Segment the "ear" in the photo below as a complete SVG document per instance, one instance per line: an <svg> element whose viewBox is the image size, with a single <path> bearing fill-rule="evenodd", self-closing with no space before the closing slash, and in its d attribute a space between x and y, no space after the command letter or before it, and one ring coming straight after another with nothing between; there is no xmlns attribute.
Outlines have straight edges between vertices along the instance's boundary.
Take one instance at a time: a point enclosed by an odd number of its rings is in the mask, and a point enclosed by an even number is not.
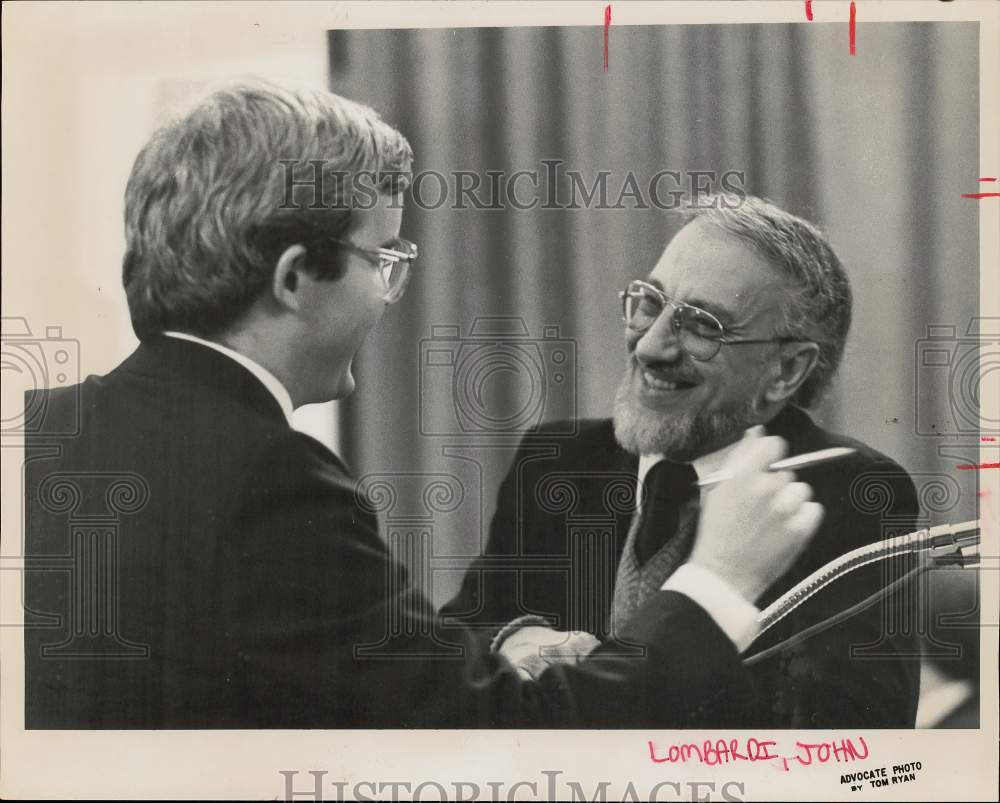
<svg viewBox="0 0 1000 803"><path fill-rule="evenodd" d="M307 275L305 272L306 248L300 244L294 244L283 251L279 258L273 275L271 289L275 300L282 306L289 309L298 310L302 302L300 291Z"/></svg>
<svg viewBox="0 0 1000 803"><path fill-rule="evenodd" d="M773 403L783 403L790 399L813 371L818 361L819 346L811 342L796 342L783 345L779 353L780 363L779 371L770 381L765 390L764 396L767 401Z"/></svg>

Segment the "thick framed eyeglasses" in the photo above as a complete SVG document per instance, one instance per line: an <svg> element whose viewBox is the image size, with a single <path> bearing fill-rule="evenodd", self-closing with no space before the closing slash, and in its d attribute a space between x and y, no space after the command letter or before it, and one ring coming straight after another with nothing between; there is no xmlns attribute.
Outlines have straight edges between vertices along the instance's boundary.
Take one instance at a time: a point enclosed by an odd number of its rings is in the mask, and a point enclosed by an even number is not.
<svg viewBox="0 0 1000 803"><path fill-rule="evenodd" d="M763 339L741 339L727 337L725 328L716 316L700 308L673 300L657 287L640 280L632 280L624 291L619 292L623 307L623 319L629 328L637 332L644 332L650 328L668 305L672 310L672 327L681 346L693 359L700 361L710 361L720 350L723 345L735 345L798 342L802 339L788 336Z"/></svg>
<svg viewBox="0 0 1000 803"><path fill-rule="evenodd" d="M418 255L418 248L416 244L398 237L393 244L394 248L360 246L350 241L336 238L328 238L329 241L355 252L365 257L376 266L386 286L386 292L383 298L386 303L392 304L399 300L405 290L409 280L412 267Z"/></svg>

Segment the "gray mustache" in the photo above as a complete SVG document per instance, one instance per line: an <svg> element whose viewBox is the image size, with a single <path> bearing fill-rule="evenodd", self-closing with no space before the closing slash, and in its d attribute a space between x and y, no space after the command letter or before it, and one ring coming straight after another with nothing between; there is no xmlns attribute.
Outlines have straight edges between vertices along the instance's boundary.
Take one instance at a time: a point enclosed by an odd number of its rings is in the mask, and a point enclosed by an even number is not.
<svg viewBox="0 0 1000 803"><path fill-rule="evenodd" d="M658 375L661 379L671 382L684 382L694 384L698 383L699 377L675 372L677 367L661 363L644 363L633 357L632 364L634 370L648 370Z"/></svg>

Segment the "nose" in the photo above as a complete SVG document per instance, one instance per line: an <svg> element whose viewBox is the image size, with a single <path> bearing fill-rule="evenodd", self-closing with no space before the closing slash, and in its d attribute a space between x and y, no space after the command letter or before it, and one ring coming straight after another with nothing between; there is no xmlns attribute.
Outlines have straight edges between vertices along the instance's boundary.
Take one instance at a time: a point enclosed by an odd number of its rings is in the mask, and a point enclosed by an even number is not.
<svg viewBox="0 0 1000 803"><path fill-rule="evenodd" d="M631 344L637 359L646 364L661 362L672 363L680 361L684 355L680 344L677 331L674 326L673 308L667 306L651 326L638 336L638 339Z"/></svg>

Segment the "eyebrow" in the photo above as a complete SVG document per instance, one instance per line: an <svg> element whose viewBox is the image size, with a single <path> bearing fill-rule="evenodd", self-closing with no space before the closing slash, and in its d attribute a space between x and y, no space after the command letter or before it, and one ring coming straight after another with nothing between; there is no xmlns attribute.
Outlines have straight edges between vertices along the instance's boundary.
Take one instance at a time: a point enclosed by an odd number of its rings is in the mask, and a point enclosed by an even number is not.
<svg viewBox="0 0 1000 803"><path fill-rule="evenodd" d="M697 298L693 298L684 302L693 307L698 307L707 311L712 314L728 327L734 324L735 320L735 316L727 310L711 302L707 302Z"/></svg>
<svg viewBox="0 0 1000 803"><path fill-rule="evenodd" d="M711 302L697 298L693 298L682 301L689 306L700 308L714 315L721 322L728 327L734 324L735 320L734 315L727 310ZM661 282L657 279L650 277L645 280L663 292L665 292Z"/></svg>

